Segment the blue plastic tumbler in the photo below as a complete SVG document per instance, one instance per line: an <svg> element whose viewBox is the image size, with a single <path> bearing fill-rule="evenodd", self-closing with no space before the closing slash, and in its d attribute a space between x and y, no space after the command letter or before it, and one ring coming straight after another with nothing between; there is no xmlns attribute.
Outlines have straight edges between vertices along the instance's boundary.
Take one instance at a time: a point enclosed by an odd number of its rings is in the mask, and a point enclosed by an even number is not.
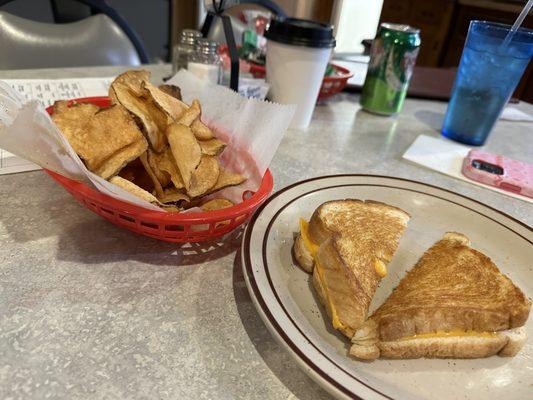
<svg viewBox="0 0 533 400"><path fill-rule="evenodd" d="M442 129L442 134L450 139L470 145L478 146L483 145L518 83L525 69L533 55L533 30L521 28L516 31L508 46L502 47L501 45L511 27L507 25L483 21L471 21L469 30Z"/></svg>

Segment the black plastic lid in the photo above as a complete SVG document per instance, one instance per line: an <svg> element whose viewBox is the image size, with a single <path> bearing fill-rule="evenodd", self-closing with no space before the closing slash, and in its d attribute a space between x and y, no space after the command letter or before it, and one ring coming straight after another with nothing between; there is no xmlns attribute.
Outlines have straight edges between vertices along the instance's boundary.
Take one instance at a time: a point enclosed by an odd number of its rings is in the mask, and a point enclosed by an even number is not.
<svg viewBox="0 0 533 400"><path fill-rule="evenodd" d="M319 48L330 48L335 47L336 43L333 33L333 26L309 20L293 18L286 18L284 19L273 19L265 35L267 39L278 42L298 46L312 47Z"/></svg>

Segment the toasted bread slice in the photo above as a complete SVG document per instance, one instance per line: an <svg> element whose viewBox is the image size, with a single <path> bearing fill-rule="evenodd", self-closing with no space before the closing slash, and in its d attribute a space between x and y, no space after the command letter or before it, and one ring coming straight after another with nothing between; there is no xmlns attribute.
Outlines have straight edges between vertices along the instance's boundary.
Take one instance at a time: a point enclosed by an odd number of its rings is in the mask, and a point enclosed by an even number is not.
<svg viewBox="0 0 533 400"><path fill-rule="evenodd" d="M494 355L514 356L525 342L526 334L522 327L528 318L531 303L514 283L499 271L495 264L486 256L470 247L470 241L465 235L449 232L426 252L384 303L353 336L351 354L359 358L367 359L368 349L361 347L376 346L380 352L374 357L403 358L437 357L442 358L476 358Z"/></svg>
<svg viewBox="0 0 533 400"><path fill-rule="evenodd" d="M364 322L369 306L379 282L386 273L386 267L397 248L399 240L405 229L410 217L406 212L398 208L379 202L348 199L327 202L318 207L313 214L309 224L302 220L300 232L295 240L293 250L295 258L303 269L313 274L313 280L315 288L323 302L334 327L350 338L358 327Z"/></svg>

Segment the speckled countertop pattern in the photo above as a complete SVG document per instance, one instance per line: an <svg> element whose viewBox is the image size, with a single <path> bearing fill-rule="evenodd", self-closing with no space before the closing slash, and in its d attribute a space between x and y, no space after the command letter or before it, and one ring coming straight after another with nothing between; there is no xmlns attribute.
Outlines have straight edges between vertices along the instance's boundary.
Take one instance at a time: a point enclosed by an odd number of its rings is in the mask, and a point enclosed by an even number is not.
<svg viewBox="0 0 533 400"><path fill-rule="evenodd" d="M254 308L245 286L240 263L240 231L232 235L224 242L188 247L163 243L122 230L83 208L41 171L0 176L0 399L289 399L323 399L329 396L304 373L269 333ZM437 135L447 103L407 99L402 113L396 118L377 117L358 110L358 95L342 94L316 108L312 126L305 131L288 131L273 161L271 168L277 189L302 179L326 174L361 173L397 176L434 184L474 198L503 211L529 225L533 225L533 208L530 204L439 174L402 160L401 156L419 134ZM499 121L486 148L525 161L533 161L533 124ZM50 78L113 75L125 69L113 67L0 72L0 78ZM155 82L170 73L167 65L150 66ZM533 106L521 103L517 107L533 114Z"/></svg>

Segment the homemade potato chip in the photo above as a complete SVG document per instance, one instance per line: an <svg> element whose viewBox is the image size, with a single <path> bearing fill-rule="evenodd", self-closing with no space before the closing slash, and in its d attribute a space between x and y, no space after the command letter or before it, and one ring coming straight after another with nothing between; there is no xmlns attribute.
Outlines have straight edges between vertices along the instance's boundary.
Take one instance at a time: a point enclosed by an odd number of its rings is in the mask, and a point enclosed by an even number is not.
<svg viewBox="0 0 533 400"><path fill-rule="evenodd" d="M109 89L114 93L119 103L140 120L145 134L154 150L160 152L163 150L167 143L166 137L164 131L169 121L167 115L156 107L152 102L137 97L130 92L126 87L116 86Z"/></svg>
<svg viewBox="0 0 533 400"><path fill-rule="evenodd" d="M189 188L186 193L192 197L197 197L205 193L214 186L217 182L220 170L218 162L214 156L202 155L200 163L193 173L191 179Z"/></svg>
<svg viewBox="0 0 533 400"><path fill-rule="evenodd" d="M198 118L199 118L201 112L200 103L196 99L192 101L191 106L187 109L185 111L180 117L177 122L188 127Z"/></svg>
<svg viewBox="0 0 533 400"><path fill-rule="evenodd" d="M150 193L144 190L138 186L131 182L119 176L114 176L108 181L118 186L136 196L153 204L160 205L160 203L157 198Z"/></svg>
<svg viewBox="0 0 533 400"><path fill-rule="evenodd" d="M243 183L246 179L245 177L239 174L232 173L223 168L220 168L219 176L216 183L213 188L212 188L205 194L209 194L230 186L235 186Z"/></svg>
<svg viewBox="0 0 533 400"><path fill-rule="evenodd" d="M164 190L164 193L160 200L163 203L175 203L179 204L183 202L189 202L191 198L184 193L175 188L168 188Z"/></svg>
<svg viewBox="0 0 533 400"><path fill-rule="evenodd" d="M164 84L158 86L159 90L181 101L182 100L180 88L174 85Z"/></svg>
<svg viewBox="0 0 533 400"><path fill-rule="evenodd" d="M209 211L218 210L230 207L234 205L234 203L229 200L222 198L218 198L216 199L212 199L206 202L199 207L204 211Z"/></svg>
<svg viewBox="0 0 533 400"><path fill-rule="evenodd" d="M148 160L147 152L144 152L139 158L145 170L151 179L153 183L156 194L159 197L163 196L163 188L161 184L153 170Z"/></svg>
<svg viewBox="0 0 533 400"><path fill-rule="evenodd" d="M76 105L66 107L62 104L58 104L52 118L63 133L77 154L83 159L89 170L106 179L118 173L124 166L147 150L147 142L131 116L123 106L117 105L94 112L94 106Z"/></svg>
<svg viewBox="0 0 533 400"><path fill-rule="evenodd" d="M119 173L118 176L119 176L130 181L136 185L149 192L152 192L154 189L154 185L153 181L149 175L141 162L139 158L137 158L124 167Z"/></svg>
<svg viewBox="0 0 533 400"><path fill-rule="evenodd" d="M67 118L71 116L72 122L76 121L74 117L80 118L84 115L90 116L93 115L101 109L97 106L90 103L79 103L73 102L69 107L69 101L63 100L59 100L54 102L53 106L53 110L54 114L60 115L66 111L70 111L70 113L63 116Z"/></svg>
<svg viewBox="0 0 533 400"><path fill-rule="evenodd" d="M189 192L191 184L192 175L200 163L202 156L201 149L190 128L181 124L173 123L167 128L166 132L171 151L183 181L185 189Z"/></svg>
<svg viewBox="0 0 533 400"><path fill-rule="evenodd" d="M160 202L157 198L150 193L131 182L119 176L114 176L108 181L118 186L132 194L142 199L160 207L167 212L179 212L181 209L173 204L164 204Z"/></svg>
<svg viewBox="0 0 533 400"><path fill-rule="evenodd" d="M116 77L111 85L112 86L122 85L126 87L131 91L134 96L141 97L143 94L143 90L142 83L149 81L151 73L147 70L130 70L121 74ZM112 100L117 100L114 98L110 92L110 96Z"/></svg>
<svg viewBox="0 0 533 400"><path fill-rule="evenodd" d="M209 140L213 138L214 138L213 132L204 124L203 124L199 118L196 118L191 125L191 128L195 136L198 140Z"/></svg>
<svg viewBox="0 0 533 400"><path fill-rule="evenodd" d="M65 137L79 156L84 160L91 154L87 151L85 139L87 135L86 129L86 125L91 117L99 111L99 107L89 103L74 103L69 108L68 101L59 100L53 104L53 111L52 119L62 132Z"/></svg>
<svg viewBox="0 0 533 400"><path fill-rule="evenodd" d="M156 105L170 117L173 121L177 121L189 107L181 101L163 92L153 85L148 82L143 82L143 87Z"/></svg>
<svg viewBox="0 0 533 400"><path fill-rule="evenodd" d="M160 181L163 187L167 186L171 181L176 189L180 189L184 188L184 183L170 148L167 148L163 153L159 154L153 152L149 153L149 160L156 175Z"/></svg>
<svg viewBox="0 0 533 400"><path fill-rule="evenodd" d="M136 158L141 154L147 150L147 143L145 142L137 141L121 149L110 157L100 166L93 171L98 175L105 179L107 179L119 173L120 170L131 161Z"/></svg>
<svg viewBox="0 0 533 400"><path fill-rule="evenodd" d="M153 149L158 152L162 151L167 143L164 133L167 125L173 120L153 102L151 98L145 97L146 93L144 85L149 76L148 71L129 71L118 76L111 85L109 91L109 95L113 102L120 104L140 120L144 131Z"/></svg>
<svg viewBox="0 0 533 400"><path fill-rule="evenodd" d="M148 148L147 155L147 159L149 164L157 179L160 183L163 188L167 186L171 181L170 174L160 168L161 162L159 161L159 157L164 154L168 150L166 150L159 154Z"/></svg>
<svg viewBox="0 0 533 400"><path fill-rule="evenodd" d="M225 143L215 138L212 139L203 141L199 140L198 142L201 148L203 154L214 156L216 156L220 155L223 151L225 149L226 145Z"/></svg>

